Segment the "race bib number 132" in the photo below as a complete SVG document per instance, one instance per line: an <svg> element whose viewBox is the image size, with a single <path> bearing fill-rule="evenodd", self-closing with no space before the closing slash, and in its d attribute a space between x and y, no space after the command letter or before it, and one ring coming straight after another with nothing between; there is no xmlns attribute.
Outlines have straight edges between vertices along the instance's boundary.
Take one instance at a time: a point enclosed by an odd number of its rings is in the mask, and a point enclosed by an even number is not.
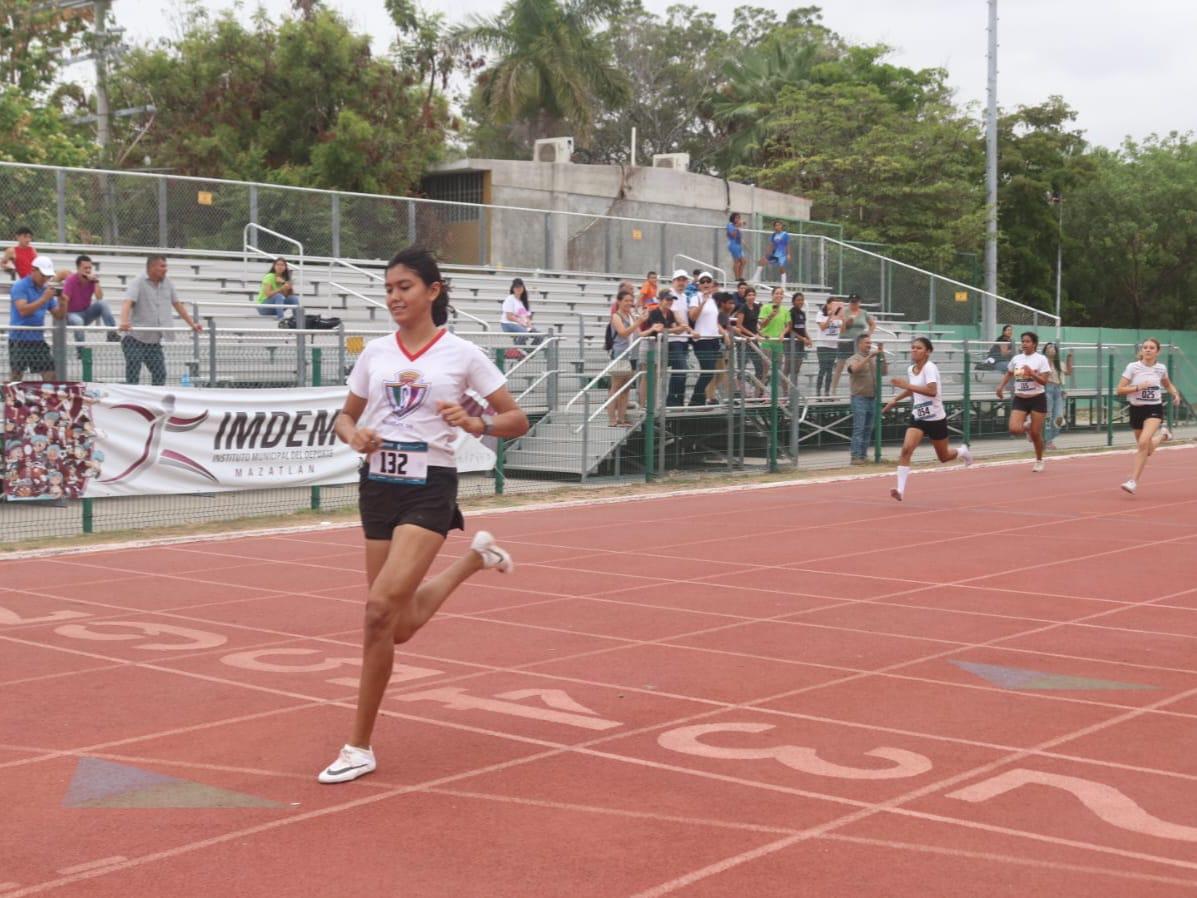
<svg viewBox="0 0 1197 898"><path fill-rule="evenodd" d="M428 459L428 445L422 442L400 442L384 441L381 448L370 455L369 464L368 479L381 482L411 485L423 485L427 482Z"/></svg>

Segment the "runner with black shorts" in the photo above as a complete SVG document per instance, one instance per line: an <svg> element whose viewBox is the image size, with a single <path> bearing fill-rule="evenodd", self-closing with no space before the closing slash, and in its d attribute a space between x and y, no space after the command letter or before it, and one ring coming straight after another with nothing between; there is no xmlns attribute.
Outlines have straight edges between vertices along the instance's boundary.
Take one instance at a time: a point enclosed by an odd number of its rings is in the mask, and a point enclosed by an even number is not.
<svg viewBox="0 0 1197 898"><path fill-rule="evenodd" d="M504 377L478 347L446 331L449 297L435 259L425 250L407 249L393 257L386 270L387 307L399 331L368 343L348 378L349 394L335 424L337 437L365 456L361 470L359 505L365 538L368 593L364 623L363 656L356 715L351 736L336 758L317 778L324 783L344 783L376 769L371 737L379 707L392 674L396 644L408 641L466 579L484 568L506 573L514 569L511 557L483 530L474 535L469 551L432 579L424 580L450 529L465 529L457 501L457 473L452 445L459 427L471 434L515 439L528 431L528 420L507 390ZM497 414L493 418L473 416L461 406L468 390L485 399Z"/></svg>
<svg viewBox="0 0 1197 898"><path fill-rule="evenodd" d="M995 391L999 400L1004 399L1004 389L1013 377L1015 386L1011 412L1008 420L1009 432L1014 436L1023 437L1028 414L1030 418L1029 435L1034 447L1036 459L1032 471L1038 473L1044 469L1043 453L1044 449L1043 429L1047 411L1046 385L1051 378L1051 366L1046 357L1038 351L1038 335L1032 332L1024 332L1020 337L1021 351L1009 361L1005 375Z"/></svg>
<svg viewBox="0 0 1197 898"><path fill-rule="evenodd" d="M934 347L927 337L915 337L911 345L911 356L913 364L909 366L907 378L894 377L890 381L900 392L882 407L882 415L907 398L913 397L912 417L905 434L897 468L897 487L891 490L891 497L902 502L907 480L911 472L910 463L914 452L925 437L930 439L940 462L945 463L959 458L967 467L974 461L968 446L962 445L957 449L949 449L947 417L940 392L941 380L937 366L929 359Z"/></svg>
<svg viewBox="0 0 1197 898"><path fill-rule="evenodd" d="M1179 392L1169 378L1167 368L1157 361L1161 344L1154 338L1148 338L1142 343L1139 359L1126 366L1116 389L1117 395L1126 396L1129 403L1130 425L1135 435L1137 447L1132 477L1120 486L1125 491L1133 495L1148 459L1163 441L1171 440L1171 434L1163 418L1162 390L1167 389L1175 404L1180 401Z"/></svg>

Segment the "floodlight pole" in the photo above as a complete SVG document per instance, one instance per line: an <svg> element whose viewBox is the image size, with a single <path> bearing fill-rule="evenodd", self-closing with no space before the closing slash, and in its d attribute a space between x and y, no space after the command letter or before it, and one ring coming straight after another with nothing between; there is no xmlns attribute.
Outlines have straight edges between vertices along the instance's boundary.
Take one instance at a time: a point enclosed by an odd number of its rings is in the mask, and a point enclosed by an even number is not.
<svg viewBox="0 0 1197 898"><path fill-rule="evenodd" d="M998 237L998 195L997 191L998 169L997 98L997 0L988 0L988 73L986 139L986 183L987 189L986 212L985 294L982 304L982 337L996 334L997 330L995 296L998 291L997 267Z"/></svg>
<svg viewBox="0 0 1197 898"><path fill-rule="evenodd" d="M101 165L106 166L108 162L108 146L110 142L110 122L111 116L107 88L107 56L108 52L107 17L110 7L110 0L95 0L94 7L95 57L96 81L97 142L100 148Z"/></svg>
<svg viewBox="0 0 1197 898"><path fill-rule="evenodd" d="M1064 200L1059 191L1053 191L1050 195L1049 201L1057 206L1058 216L1058 228L1055 297L1055 306L1057 341L1061 335L1061 327L1062 323L1061 314L1062 272L1062 220Z"/></svg>

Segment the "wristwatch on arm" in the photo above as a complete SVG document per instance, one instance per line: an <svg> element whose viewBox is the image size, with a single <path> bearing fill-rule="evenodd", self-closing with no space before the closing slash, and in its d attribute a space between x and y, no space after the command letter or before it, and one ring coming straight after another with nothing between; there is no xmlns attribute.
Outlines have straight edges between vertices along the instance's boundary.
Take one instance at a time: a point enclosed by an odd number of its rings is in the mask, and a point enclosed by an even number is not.
<svg viewBox="0 0 1197 898"><path fill-rule="evenodd" d="M481 436L490 436L493 423L493 417L485 415L480 415L479 418L482 422L483 426Z"/></svg>

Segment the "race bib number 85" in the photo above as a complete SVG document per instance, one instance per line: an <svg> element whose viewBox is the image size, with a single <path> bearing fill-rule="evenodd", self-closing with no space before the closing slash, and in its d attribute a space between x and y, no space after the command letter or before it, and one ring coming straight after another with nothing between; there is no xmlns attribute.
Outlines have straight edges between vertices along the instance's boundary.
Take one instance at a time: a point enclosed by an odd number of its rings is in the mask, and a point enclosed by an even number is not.
<svg viewBox="0 0 1197 898"><path fill-rule="evenodd" d="M384 441L381 448L370 455L368 476L369 480L410 485L423 485L427 482L428 459L428 447L426 443L416 441L411 443Z"/></svg>

